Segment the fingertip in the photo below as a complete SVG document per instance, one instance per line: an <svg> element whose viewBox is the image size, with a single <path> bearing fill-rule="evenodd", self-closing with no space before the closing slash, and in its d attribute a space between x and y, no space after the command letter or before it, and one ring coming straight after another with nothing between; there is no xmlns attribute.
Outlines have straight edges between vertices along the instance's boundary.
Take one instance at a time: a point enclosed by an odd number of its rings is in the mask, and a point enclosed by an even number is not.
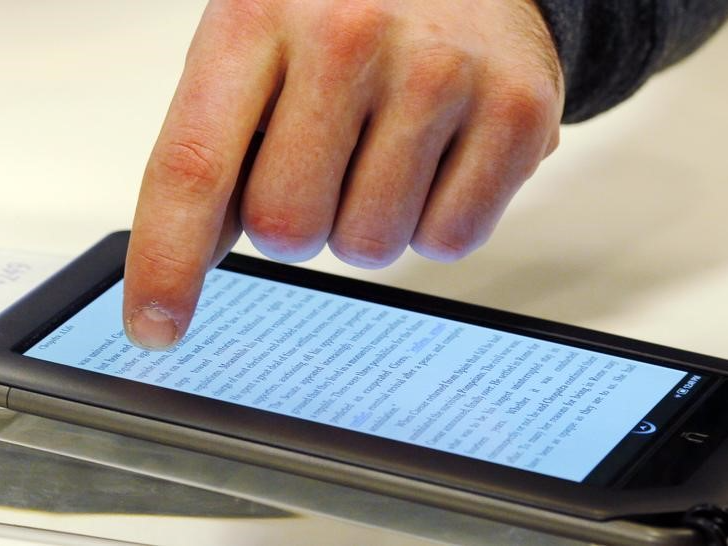
<svg viewBox="0 0 728 546"><path fill-rule="evenodd" d="M204 246L194 248L179 244L160 242L142 230L132 231L124 275L123 321L127 336L131 342L142 348L152 350L163 350L172 346L182 338L191 320L202 288L209 259L205 259L208 252Z"/></svg>
<svg viewBox="0 0 728 546"><path fill-rule="evenodd" d="M147 350L164 350L173 346L180 339L180 326L171 314L156 304L156 301L148 305L139 307L133 311L125 322L125 328L127 336L134 345Z"/></svg>

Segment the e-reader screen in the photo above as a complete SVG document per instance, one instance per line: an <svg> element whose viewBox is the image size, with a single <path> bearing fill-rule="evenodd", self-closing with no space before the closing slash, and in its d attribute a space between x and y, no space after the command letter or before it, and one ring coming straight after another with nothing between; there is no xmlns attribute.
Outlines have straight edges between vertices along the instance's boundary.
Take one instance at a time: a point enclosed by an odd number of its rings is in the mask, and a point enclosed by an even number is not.
<svg viewBox="0 0 728 546"><path fill-rule="evenodd" d="M134 347L124 334L121 316L123 280L117 282L23 353L38 359L297 418L581 483L628 435L652 433L649 416L659 405L676 401L704 377L686 371L529 336L217 268L207 275L198 307L187 333L171 351L152 352Z"/></svg>

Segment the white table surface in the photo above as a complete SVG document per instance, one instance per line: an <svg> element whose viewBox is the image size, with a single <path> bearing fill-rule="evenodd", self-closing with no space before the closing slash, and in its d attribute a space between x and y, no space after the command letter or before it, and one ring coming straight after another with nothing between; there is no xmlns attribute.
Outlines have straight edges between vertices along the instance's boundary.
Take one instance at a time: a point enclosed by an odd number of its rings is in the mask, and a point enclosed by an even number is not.
<svg viewBox="0 0 728 546"><path fill-rule="evenodd" d="M563 130L561 147L520 192L488 245L455 265L430 263L410 252L388 269L367 272L339 263L327 250L307 266L569 323L728 358L728 81L728 30L723 31L688 61L655 78L629 102L589 122ZM0 1L0 249L58 256L59 261L76 255L109 232L130 226L141 174L180 73L186 48L204 4L203 0L105 1L83 0L16 2ZM239 242L236 251L256 254L246 241Z"/></svg>

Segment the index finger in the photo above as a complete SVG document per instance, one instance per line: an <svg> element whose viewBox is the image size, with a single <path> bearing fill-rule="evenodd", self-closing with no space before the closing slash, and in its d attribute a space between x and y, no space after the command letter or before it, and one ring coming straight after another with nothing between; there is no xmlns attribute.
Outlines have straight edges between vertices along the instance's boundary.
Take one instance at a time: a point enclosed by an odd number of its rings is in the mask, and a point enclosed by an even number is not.
<svg viewBox="0 0 728 546"><path fill-rule="evenodd" d="M222 2L212 2L205 12L192 43L181 79L144 174L126 261L123 315L128 337L139 346L152 349L162 349L174 344L186 331L198 300L204 277L217 243L228 202L231 196L244 155L268 99L275 90L279 67L277 48L273 37L260 22L252 20L249 13L233 18Z"/></svg>

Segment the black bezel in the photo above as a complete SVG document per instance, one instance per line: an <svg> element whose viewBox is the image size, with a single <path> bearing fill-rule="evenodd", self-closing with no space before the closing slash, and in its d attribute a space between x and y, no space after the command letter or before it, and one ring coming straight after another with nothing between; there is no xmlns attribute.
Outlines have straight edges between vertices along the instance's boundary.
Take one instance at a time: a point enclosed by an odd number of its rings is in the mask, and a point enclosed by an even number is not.
<svg viewBox="0 0 728 546"><path fill-rule="evenodd" d="M123 232L109 236L0 317L0 383L72 401L280 447L497 498L598 520L637 514L681 511L697 503L722 498L728 479L728 471L715 462L728 448L723 444L690 479L656 499L652 489L611 490L568 481L340 429L333 435L331 427L236 405L37 360L19 354L121 277L129 233ZM723 360L566 325L350 279L233 254L226 259L222 267L267 278L497 328L654 363L726 375L728 364Z"/></svg>

